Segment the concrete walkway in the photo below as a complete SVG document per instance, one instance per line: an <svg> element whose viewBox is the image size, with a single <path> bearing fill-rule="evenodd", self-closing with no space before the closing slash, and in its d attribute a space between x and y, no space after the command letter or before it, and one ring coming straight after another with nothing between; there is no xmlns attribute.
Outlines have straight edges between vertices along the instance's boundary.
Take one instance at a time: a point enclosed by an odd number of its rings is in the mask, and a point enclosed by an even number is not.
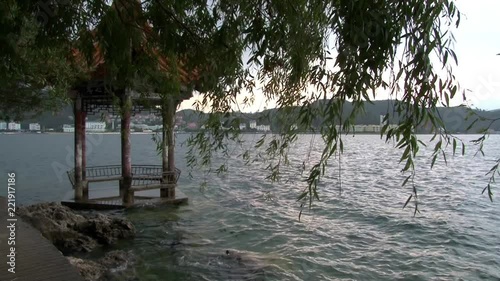
<svg viewBox="0 0 500 281"><path fill-rule="evenodd" d="M0 280L4 281L37 281L41 280L54 281L84 281L78 272L58 250L53 244L44 238L40 232L21 220L19 217L9 217L7 202L6 198L0 196ZM15 247L15 273L10 272L9 268L12 272L12 267L8 263L11 258L7 256L11 255L11 247ZM7 226L15 223L15 245L9 245L13 240L9 240L13 233ZM17 221L9 220L7 219L17 219Z"/></svg>

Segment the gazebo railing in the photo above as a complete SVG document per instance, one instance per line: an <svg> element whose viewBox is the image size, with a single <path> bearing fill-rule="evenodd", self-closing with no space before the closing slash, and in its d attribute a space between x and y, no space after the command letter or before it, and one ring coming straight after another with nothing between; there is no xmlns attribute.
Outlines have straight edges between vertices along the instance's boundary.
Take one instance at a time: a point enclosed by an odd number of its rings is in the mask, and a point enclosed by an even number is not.
<svg viewBox="0 0 500 281"><path fill-rule="evenodd" d="M163 172L163 169L161 165L132 165L132 186L141 186L167 184L176 184L180 176L181 172L177 167L175 171ZM118 180L122 179L122 174L121 165L107 165L105 166L96 166L86 167L85 172L85 180L88 182L94 182ZM73 187L75 187L75 169L72 169L67 172L69 180Z"/></svg>
<svg viewBox="0 0 500 281"><path fill-rule="evenodd" d="M121 165L109 165L105 166L95 166L87 167L85 170L85 175L86 179L94 179L103 178L116 177L120 177L121 175Z"/></svg>
<svg viewBox="0 0 500 281"><path fill-rule="evenodd" d="M132 165L132 186L143 186L159 184L163 183L170 184L176 184L180 176L181 172L180 170L176 168L175 171L163 172L163 169L161 165Z"/></svg>

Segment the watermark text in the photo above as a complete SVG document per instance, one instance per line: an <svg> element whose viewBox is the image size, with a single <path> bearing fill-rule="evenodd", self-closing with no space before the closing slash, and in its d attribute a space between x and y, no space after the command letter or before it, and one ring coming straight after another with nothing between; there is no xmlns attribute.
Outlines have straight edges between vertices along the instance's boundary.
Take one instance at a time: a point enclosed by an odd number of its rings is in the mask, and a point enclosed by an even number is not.
<svg viewBox="0 0 500 281"><path fill-rule="evenodd" d="M15 212L16 210L16 174L12 172L8 173L7 188L7 213L8 215L6 223L7 224L8 236L7 242L8 246L7 257L8 271L11 273L15 273L16 261L16 226L17 220Z"/></svg>

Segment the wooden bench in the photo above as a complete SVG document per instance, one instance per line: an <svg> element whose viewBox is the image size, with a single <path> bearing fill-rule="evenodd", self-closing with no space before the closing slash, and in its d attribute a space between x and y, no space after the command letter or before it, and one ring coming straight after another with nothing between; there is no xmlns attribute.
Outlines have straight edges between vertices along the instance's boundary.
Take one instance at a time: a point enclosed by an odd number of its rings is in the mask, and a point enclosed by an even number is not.
<svg viewBox="0 0 500 281"><path fill-rule="evenodd" d="M163 172L162 165L132 165L132 179L131 188L127 192L128 201L133 200L134 192L156 189L161 189L161 197L175 198L175 188L181 172L178 168L173 172ZM125 191L122 187L123 179L124 179L121 175L121 165L109 165L107 166L99 166L87 167L85 170L85 180L82 181L84 198L88 200L88 193L89 183L99 182L116 181L120 181L120 195L121 197L125 196ZM74 189L75 187L75 170L73 169L67 172L70 181Z"/></svg>

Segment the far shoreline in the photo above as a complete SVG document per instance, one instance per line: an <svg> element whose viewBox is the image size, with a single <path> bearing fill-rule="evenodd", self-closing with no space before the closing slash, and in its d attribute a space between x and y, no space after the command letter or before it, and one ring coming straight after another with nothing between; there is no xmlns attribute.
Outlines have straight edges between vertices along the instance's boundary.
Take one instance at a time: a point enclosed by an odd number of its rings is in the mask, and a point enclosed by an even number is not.
<svg viewBox="0 0 500 281"><path fill-rule="evenodd" d="M56 132L52 131L48 132L23 132L1 131L0 135L74 135L74 132ZM350 132L347 134L341 134L344 135L350 136L361 135L379 135L380 137L380 132ZM240 132L240 134L249 135L271 135L280 134L273 132L268 131L266 132ZM86 132L86 135L120 135L120 132ZM162 132L131 132L130 135L153 135ZM472 133L456 132L451 134L460 135L482 135L482 133ZM199 131L178 131L174 134L191 134L201 132ZM320 135L320 133L306 132L298 132L297 135ZM416 133L416 135L434 135L434 133L426 132L424 133ZM490 132L489 135L496 135L500 134L500 132Z"/></svg>

